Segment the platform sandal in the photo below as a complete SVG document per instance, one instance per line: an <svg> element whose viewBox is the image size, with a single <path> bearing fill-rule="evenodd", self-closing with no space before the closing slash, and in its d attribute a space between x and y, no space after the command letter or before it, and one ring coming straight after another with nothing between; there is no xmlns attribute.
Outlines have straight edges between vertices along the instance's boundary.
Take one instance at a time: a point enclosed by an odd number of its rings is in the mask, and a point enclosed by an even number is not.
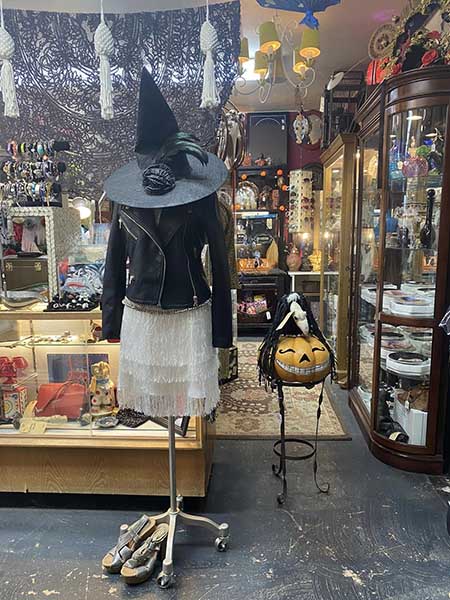
<svg viewBox="0 0 450 600"><path fill-rule="evenodd" d="M131 525L123 524L120 528L119 537L117 543L104 557L102 561L103 568L110 573L115 574L120 573L121 569L124 564L133 554L147 539L154 531L157 522L152 518L144 515Z"/></svg>
<svg viewBox="0 0 450 600"><path fill-rule="evenodd" d="M142 583L151 577L162 546L168 535L169 527L167 524L160 524L154 531L144 544L143 544L135 551L130 559L126 561L121 570L121 574L127 584L134 585Z"/></svg>

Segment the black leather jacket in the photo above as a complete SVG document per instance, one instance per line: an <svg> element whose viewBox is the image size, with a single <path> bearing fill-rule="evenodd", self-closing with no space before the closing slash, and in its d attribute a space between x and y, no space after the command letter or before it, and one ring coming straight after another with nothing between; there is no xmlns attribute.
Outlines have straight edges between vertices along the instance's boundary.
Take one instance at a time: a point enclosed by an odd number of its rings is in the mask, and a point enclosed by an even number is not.
<svg viewBox="0 0 450 600"><path fill-rule="evenodd" d="M203 270L201 254L205 242L209 244L213 275L212 312L213 346L227 348L232 345L232 322L229 272L223 230L218 217L216 205L216 194L193 203L159 210L127 207L119 204L115 207L107 254L102 302L103 324L103 338L117 340L120 336L124 296L137 303L158 306L164 309L184 309L205 303L212 295Z"/></svg>

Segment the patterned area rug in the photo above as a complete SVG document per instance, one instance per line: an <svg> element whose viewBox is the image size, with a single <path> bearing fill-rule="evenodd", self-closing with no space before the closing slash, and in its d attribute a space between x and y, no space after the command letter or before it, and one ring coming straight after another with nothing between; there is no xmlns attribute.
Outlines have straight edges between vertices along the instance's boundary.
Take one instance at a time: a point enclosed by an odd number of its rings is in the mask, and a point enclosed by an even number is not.
<svg viewBox="0 0 450 600"><path fill-rule="evenodd" d="M224 439L279 439L279 418L277 394L266 391L263 385L259 386L256 366L258 342L238 342L239 378L223 386L221 400L218 410L216 426L216 437ZM286 424L286 434L311 439L315 434L317 406L320 389L318 386L310 391L305 388L285 388ZM325 392L320 422L319 439L351 439L345 432L328 396Z"/></svg>

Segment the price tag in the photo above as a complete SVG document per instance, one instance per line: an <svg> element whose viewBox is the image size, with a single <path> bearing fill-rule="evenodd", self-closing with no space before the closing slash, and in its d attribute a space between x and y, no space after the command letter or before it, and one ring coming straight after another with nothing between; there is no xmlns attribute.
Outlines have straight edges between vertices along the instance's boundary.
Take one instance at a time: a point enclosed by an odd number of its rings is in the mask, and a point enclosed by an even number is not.
<svg viewBox="0 0 450 600"><path fill-rule="evenodd" d="M41 435L45 433L47 425L45 421L40 421L22 420L20 427L20 433L33 434L37 435Z"/></svg>
<svg viewBox="0 0 450 600"><path fill-rule="evenodd" d="M266 219L266 226L268 229L272 229L273 227L273 219Z"/></svg>
<svg viewBox="0 0 450 600"><path fill-rule="evenodd" d="M266 311L266 317L268 321L271 320L271 313L270 311Z"/></svg>

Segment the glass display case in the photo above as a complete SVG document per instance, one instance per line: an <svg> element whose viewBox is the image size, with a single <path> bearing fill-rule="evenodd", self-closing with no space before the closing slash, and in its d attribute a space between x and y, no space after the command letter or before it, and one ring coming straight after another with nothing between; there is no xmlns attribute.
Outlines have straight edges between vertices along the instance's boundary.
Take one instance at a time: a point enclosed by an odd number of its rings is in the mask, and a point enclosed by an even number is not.
<svg viewBox="0 0 450 600"><path fill-rule="evenodd" d="M438 473L444 469L445 410L448 400L448 343L439 325L449 302L448 270L449 266L448 236L439 233L448 231L450 217L448 203L450 190L449 159L445 151L448 138L448 112L450 93L450 68L435 67L400 75L387 82L384 91L379 90L384 135L383 139L381 177L382 205L378 210L380 179L375 172L379 126L370 132L363 124L361 141L362 163L361 189L359 195L354 287L357 297L353 334L357 350L352 365L351 380L352 384L351 403L362 425L367 431L372 451L385 462L410 470ZM367 122L369 114L363 110L362 115ZM374 111L377 103L371 100Z"/></svg>
<svg viewBox="0 0 450 600"><path fill-rule="evenodd" d="M321 227L321 284L320 307L320 325L335 353L338 382L343 387L347 387L348 359L349 318L351 243L351 236L343 233L351 231L352 214L355 189L356 155L356 136L352 134L342 134L336 138L328 149L322 154L321 159L324 165L324 188Z"/></svg>
<svg viewBox="0 0 450 600"><path fill-rule="evenodd" d="M116 395L120 344L101 340L101 310L60 312L46 312L47 303L38 302L26 308L12 309L0 304L0 467L3 473L0 491L18 491L83 493L168 494L168 477L153 477L152 472L165 473L168 459L168 433L164 421L137 417L119 410ZM211 463L212 443L206 439L208 426L203 418L179 419L177 447L178 459L183 464L181 488L189 495L205 496Z"/></svg>
<svg viewBox="0 0 450 600"><path fill-rule="evenodd" d="M379 258L379 236L375 236L379 230L381 203L381 176L380 145L382 140L381 123L382 89L378 88L361 108L358 114L358 120L360 125L359 140L359 155L358 192L355 204L353 227L353 260L351 294L351 352L350 373L351 405L366 429L370 428L375 336L375 322Z"/></svg>

